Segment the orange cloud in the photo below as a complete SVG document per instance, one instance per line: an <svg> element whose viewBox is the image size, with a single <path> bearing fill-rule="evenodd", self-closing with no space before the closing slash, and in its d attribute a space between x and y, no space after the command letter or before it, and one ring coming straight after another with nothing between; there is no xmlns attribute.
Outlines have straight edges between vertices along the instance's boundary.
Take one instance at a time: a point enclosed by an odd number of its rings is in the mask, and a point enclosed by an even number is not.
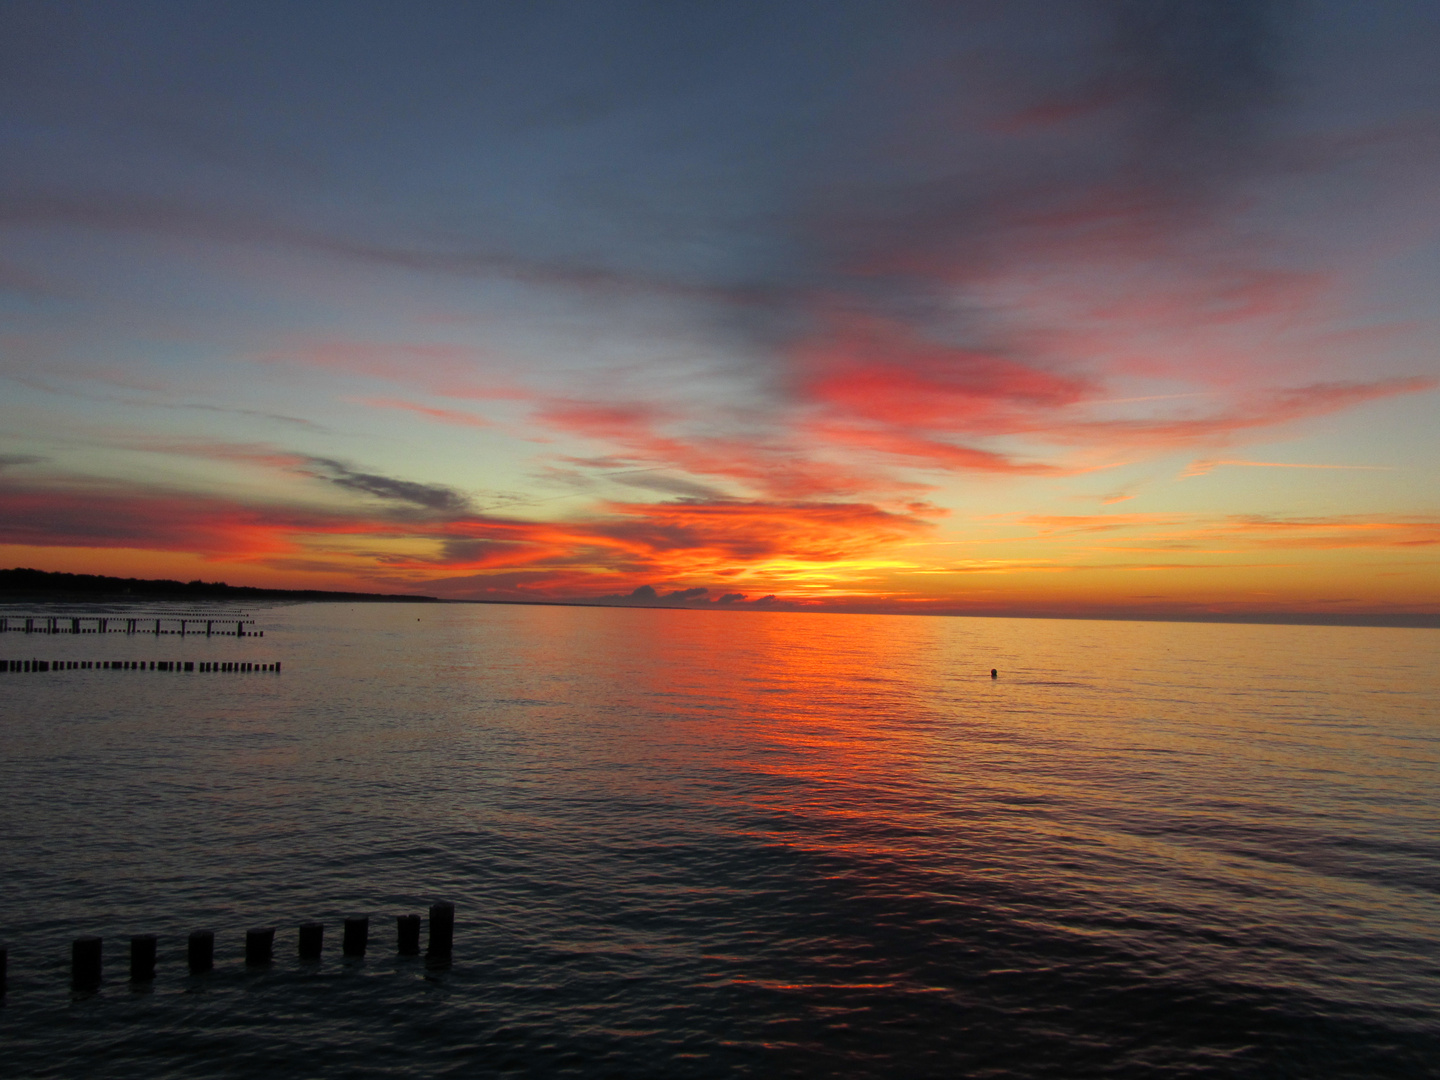
<svg viewBox="0 0 1440 1080"><path fill-rule="evenodd" d="M1287 468L1336 470L1390 471L1392 467L1379 466L1266 462L1230 459L1195 460L1179 477L1183 479L1207 475L1217 468L1224 466L1271 468Z"/></svg>
<svg viewBox="0 0 1440 1080"><path fill-rule="evenodd" d="M572 596L613 592L618 585L682 579L778 581L804 588L808 575L869 560L932 526L920 513L897 514L866 504L738 501L604 504L595 514L558 521L529 521L432 507L425 515L332 510L236 502L219 498L141 488L75 486L38 490L16 485L0 487L0 543L35 548L112 548L197 553L207 558L282 568L348 567L358 581L395 580L418 582L458 573L489 577L523 571L526 595ZM397 501L412 497L400 490Z"/></svg>

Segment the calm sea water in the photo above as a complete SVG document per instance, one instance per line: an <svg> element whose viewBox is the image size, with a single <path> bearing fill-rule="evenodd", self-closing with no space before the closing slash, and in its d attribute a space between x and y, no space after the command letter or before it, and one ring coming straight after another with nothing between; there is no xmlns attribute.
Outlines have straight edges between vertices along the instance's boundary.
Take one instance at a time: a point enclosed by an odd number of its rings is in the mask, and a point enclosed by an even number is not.
<svg viewBox="0 0 1440 1080"><path fill-rule="evenodd" d="M4 657L284 661L281 676L90 672L0 677L0 936L10 947L9 993L0 1009L0 1072L7 1076L1164 1077L1416 1077L1440 1075L1440 631L471 606L296 605L254 608L264 639L0 637ZM456 948L448 968L394 955L393 915L423 910L433 898L457 903ZM96 994L68 988L69 940L85 932L106 936L107 980ZM138 991L125 978L128 934L160 934L159 978ZM199 979L185 974L184 937L197 926L217 931L217 970ZM268 923L281 927L272 968L243 967L243 930ZM339 919L372 914L372 950L362 963L339 956ZM326 956L317 966L295 960L295 925L326 920Z"/></svg>

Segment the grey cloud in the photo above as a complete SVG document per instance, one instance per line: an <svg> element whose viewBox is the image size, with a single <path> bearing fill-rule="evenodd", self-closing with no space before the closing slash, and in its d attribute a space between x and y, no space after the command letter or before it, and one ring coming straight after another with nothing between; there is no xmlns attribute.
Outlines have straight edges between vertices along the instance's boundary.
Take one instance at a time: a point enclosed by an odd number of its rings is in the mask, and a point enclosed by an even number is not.
<svg viewBox="0 0 1440 1080"><path fill-rule="evenodd" d="M470 512L470 502L464 495L446 486L408 481L353 469L341 462L332 459L313 457L307 460L318 471L314 474L340 487L392 501L405 503L438 513L461 514Z"/></svg>
<svg viewBox="0 0 1440 1080"><path fill-rule="evenodd" d="M470 563L478 561L493 545L487 540L451 537L445 540L443 544L441 563Z"/></svg>
<svg viewBox="0 0 1440 1080"><path fill-rule="evenodd" d="M664 599L670 599L682 601L697 599L706 595L709 590L704 587L694 587L681 590L676 590L665 595Z"/></svg>
<svg viewBox="0 0 1440 1080"><path fill-rule="evenodd" d="M39 456L28 454L0 454L0 469L18 466L43 463L46 459Z"/></svg>
<svg viewBox="0 0 1440 1080"><path fill-rule="evenodd" d="M1213 122L1232 123L1271 101L1280 83L1281 5L1269 0L1121 0L1117 5L1117 41L1123 79L1134 79L1168 124L1191 128Z"/></svg>
<svg viewBox="0 0 1440 1080"><path fill-rule="evenodd" d="M711 486L675 476L656 473L649 470L630 473L608 473L608 478L630 487L690 498L709 500L724 500L730 498L729 494Z"/></svg>

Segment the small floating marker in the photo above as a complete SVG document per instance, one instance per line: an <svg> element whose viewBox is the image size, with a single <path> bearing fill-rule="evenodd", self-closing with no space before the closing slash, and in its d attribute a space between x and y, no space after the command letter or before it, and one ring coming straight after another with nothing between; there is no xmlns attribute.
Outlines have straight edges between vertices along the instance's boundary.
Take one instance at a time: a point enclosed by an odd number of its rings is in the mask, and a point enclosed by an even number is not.
<svg viewBox="0 0 1440 1080"><path fill-rule="evenodd" d="M250 966L260 966L267 965L272 962L273 954L273 942L275 931L274 927L247 929L245 952L246 964Z"/></svg>
<svg viewBox="0 0 1440 1080"><path fill-rule="evenodd" d="M344 919L343 955L353 957L361 957L365 956L368 940L369 917L354 917Z"/></svg>
<svg viewBox="0 0 1440 1080"><path fill-rule="evenodd" d="M300 924L299 931L298 952L301 959L316 960L320 959L323 948L324 924L320 922L307 922Z"/></svg>
<svg viewBox="0 0 1440 1080"><path fill-rule="evenodd" d="M154 981L156 971L157 936L152 934L133 935L130 940L130 979L132 983L138 983Z"/></svg>
<svg viewBox="0 0 1440 1080"><path fill-rule="evenodd" d="M990 675L992 679L998 679L998 669L992 668Z"/></svg>
<svg viewBox="0 0 1440 1080"><path fill-rule="evenodd" d="M440 902L430 906L430 935L427 955L434 957L447 957L452 952L455 905L449 902Z"/></svg>
<svg viewBox="0 0 1440 1080"><path fill-rule="evenodd" d="M418 955L420 950L419 944L421 917L413 914L397 916L397 951L402 955Z"/></svg>
<svg viewBox="0 0 1440 1080"><path fill-rule="evenodd" d="M72 984L77 989L92 989L100 983L102 971L102 937L86 935L74 940L72 944Z"/></svg>
<svg viewBox="0 0 1440 1080"><path fill-rule="evenodd" d="M214 932L210 930L196 930L189 935L187 953L189 970L192 975L199 975L210 971L213 967L214 945Z"/></svg>

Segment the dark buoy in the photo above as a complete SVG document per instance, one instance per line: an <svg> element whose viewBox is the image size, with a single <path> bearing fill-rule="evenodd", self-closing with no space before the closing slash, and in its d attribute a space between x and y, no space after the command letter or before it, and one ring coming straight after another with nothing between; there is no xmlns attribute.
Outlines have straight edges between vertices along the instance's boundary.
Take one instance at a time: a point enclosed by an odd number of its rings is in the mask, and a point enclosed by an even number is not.
<svg viewBox="0 0 1440 1080"><path fill-rule="evenodd" d="M324 924L320 922L307 922L301 924L299 928L299 955L302 959L315 960L320 959L323 947Z"/></svg>
<svg viewBox="0 0 1440 1080"><path fill-rule="evenodd" d="M130 942L130 981L137 983L153 981L156 973L157 936L152 934L132 935Z"/></svg>
<svg viewBox="0 0 1440 1080"><path fill-rule="evenodd" d="M273 955L273 942L275 931L274 927L247 929L246 936L245 954L247 965L254 966L266 965L271 963Z"/></svg>
<svg viewBox="0 0 1440 1080"><path fill-rule="evenodd" d="M419 915L402 915L397 917L397 951L403 955L418 955L421 919Z"/></svg>
<svg viewBox="0 0 1440 1080"><path fill-rule="evenodd" d="M344 956L359 957L365 956L368 940L369 917L356 917L344 919L343 952Z"/></svg>
<svg viewBox="0 0 1440 1080"><path fill-rule="evenodd" d="M95 936L84 936L74 940L72 947L72 983L76 989L88 989L97 986L101 980L102 966L102 938Z"/></svg>
<svg viewBox="0 0 1440 1080"><path fill-rule="evenodd" d="M992 667L990 675L992 679L998 679L998 670L993 668Z"/></svg>
<svg viewBox="0 0 1440 1080"><path fill-rule="evenodd" d="M448 902L440 902L430 906L430 935L427 955L434 957L447 957L452 952L455 904Z"/></svg>
<svg viewBox="0 0 1440 1080"><path fill-rule="evenodd" d="M189 935L187 953L189 970L192 975L200 975L213 969L214 932L209 930L196 930Z"/></svg>

